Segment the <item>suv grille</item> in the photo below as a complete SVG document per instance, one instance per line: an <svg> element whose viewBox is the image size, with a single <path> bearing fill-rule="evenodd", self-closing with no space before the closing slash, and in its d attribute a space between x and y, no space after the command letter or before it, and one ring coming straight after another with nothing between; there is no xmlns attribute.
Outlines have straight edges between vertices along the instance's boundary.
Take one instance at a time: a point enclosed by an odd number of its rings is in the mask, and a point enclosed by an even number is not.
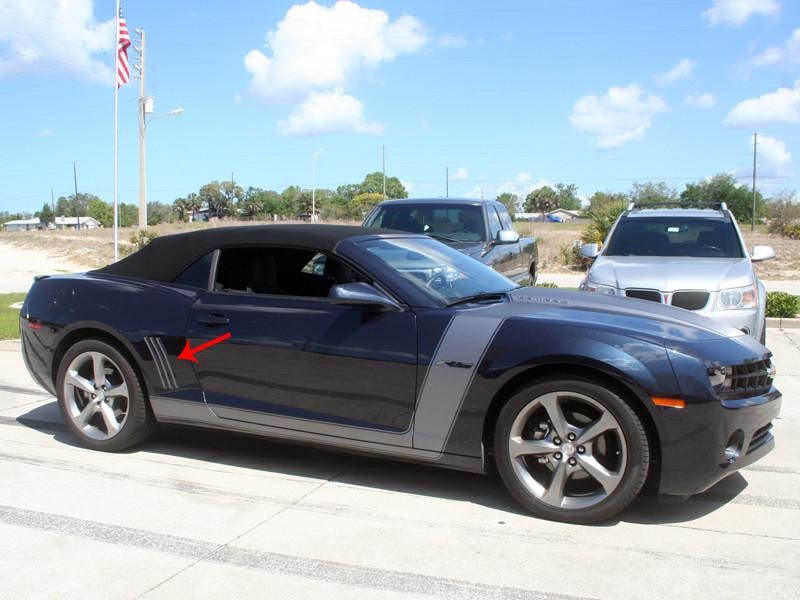
<svg viewBox="0 0 800 600"><path fill-rule="evenodd" d="M718 395L722 398L729 399L750 397L760 395L768 392L772 385L774 373L770 358L749 363L727 367L725 380L722 389Z"/></svg>
<svg viewBox="0 0 800 600"><path fill-rule="evenodd" d="M672 305L681 308L689 310L699 310L705 307L709 299L709 293L705 291L680 291L674 293L672 297Z"/></svg>
<svg viewBox="0 0 800 600"><path fill-rule="evenodd" d="M661 303L661 293L655 290L639 289L626 289L626 297L634 298L656 302Z"/></svg>

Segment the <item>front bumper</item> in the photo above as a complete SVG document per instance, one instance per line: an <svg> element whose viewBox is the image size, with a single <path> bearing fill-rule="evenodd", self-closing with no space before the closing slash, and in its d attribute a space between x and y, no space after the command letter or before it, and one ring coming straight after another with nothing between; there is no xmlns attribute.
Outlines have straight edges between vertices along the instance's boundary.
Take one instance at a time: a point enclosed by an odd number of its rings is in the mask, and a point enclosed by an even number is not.
<svg viewBox="0 0 800 600"><path fill-rule="evenodd" d="M759 316L759 311L756 307L751 309L713 310L700 310L695 312L719 322L733 327L759 340L763 324ZM713 304L709 301L709 305Z"/></svg>
<svg viewBox="0 0 800 600"><path fill-rule="evenodd" d="M698 405L690 405L681 410L665 409L664 419L672 422L667 429L673 432L668 440L661 439L663 451L659 492L670 495L690 495L702 492L729 475L757 461L773 449L775 442L771 430L772 422L779 414L782 396L774 387L764 395L738 400L725 400Z"/></svg>

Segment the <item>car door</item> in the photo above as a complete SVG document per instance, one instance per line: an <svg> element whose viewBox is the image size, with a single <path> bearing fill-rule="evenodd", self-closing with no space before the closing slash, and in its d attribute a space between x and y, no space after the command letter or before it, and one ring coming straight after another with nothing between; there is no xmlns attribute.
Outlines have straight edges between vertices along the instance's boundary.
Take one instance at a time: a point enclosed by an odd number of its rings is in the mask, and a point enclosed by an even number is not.
<svg viewBox="0 0 800 600"><path fill-rule="evenodd" d="M331 285L362 276L341 261L309 248L262 248L222 249L214 290L202 294L193 305L185 334L193 347L229 332L232 337L199 353L194 367L208 405L217 417L292 429L344 435L358 439L390 439L393 444L410 445L410 431L415 399L417 352L416 318L412 310L386 311L339 304L326 296Z"/></svg>
<svg viewBox="0 0 800 600"><path fill-rule="evenodd" d="M519 251L519 244L504 244L498 243L498 234L503 228L500 218L494 206L487 203L485 210L486 210L487 221L489 232L489 240L490 248L488 252L484 257L484 261L496 270L504 275L511 277L517 267Z"/></svg>

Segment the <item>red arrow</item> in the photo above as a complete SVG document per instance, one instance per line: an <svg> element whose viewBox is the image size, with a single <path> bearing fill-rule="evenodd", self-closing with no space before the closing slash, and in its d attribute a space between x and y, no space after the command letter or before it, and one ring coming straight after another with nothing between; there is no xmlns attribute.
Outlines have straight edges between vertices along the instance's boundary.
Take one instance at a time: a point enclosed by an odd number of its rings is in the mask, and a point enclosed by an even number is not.
<svg viewBox="0 0 800 600"><path fill-rule="evenodd" d="M178 360L186 360L198 363L198 360L195 355L204 350L231 338L231 333L227 332L217 337L194 348L191 348L189 339L187 339L183 351L177 356Z"/></svg>

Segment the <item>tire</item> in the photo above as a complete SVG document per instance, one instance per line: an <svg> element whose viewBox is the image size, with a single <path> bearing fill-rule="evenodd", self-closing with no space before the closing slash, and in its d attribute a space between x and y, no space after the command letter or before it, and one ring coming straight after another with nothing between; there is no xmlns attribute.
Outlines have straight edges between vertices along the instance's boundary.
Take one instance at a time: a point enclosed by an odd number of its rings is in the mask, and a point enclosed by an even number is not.
<svg viewBox="0 0 800 600"><path fill-rule="evenodd" d="M582 524L606 520L621 512L638 494L646 482L650 460L649 442L641 420L630 406L616 394L590 381L576 378L547 380L522 388L508 400L499 413L494 432L494 452L498 471L506 487L521 505L537 516L551 520Z"/></svg>
<svg viewBox="0 0 800 600"><path fill-rule="evenodd" d="M115 347L103 341L90 339L80 341L68 349L59 365L57 377L57 390L59 407L68 429L85 446L92 449L106 451L120 451L136 445L145 440L155 427L155 420L146 397L141 380L128 359Z"/></svg>
<svg viewBox="0 0 800 600"><path fill-rule="evenodd" d="M538 276L537 269L537 265L535 262L531 264L529 272L530 276L530 280L529 284L530 286L534 286L536 282Z"/></svg>

